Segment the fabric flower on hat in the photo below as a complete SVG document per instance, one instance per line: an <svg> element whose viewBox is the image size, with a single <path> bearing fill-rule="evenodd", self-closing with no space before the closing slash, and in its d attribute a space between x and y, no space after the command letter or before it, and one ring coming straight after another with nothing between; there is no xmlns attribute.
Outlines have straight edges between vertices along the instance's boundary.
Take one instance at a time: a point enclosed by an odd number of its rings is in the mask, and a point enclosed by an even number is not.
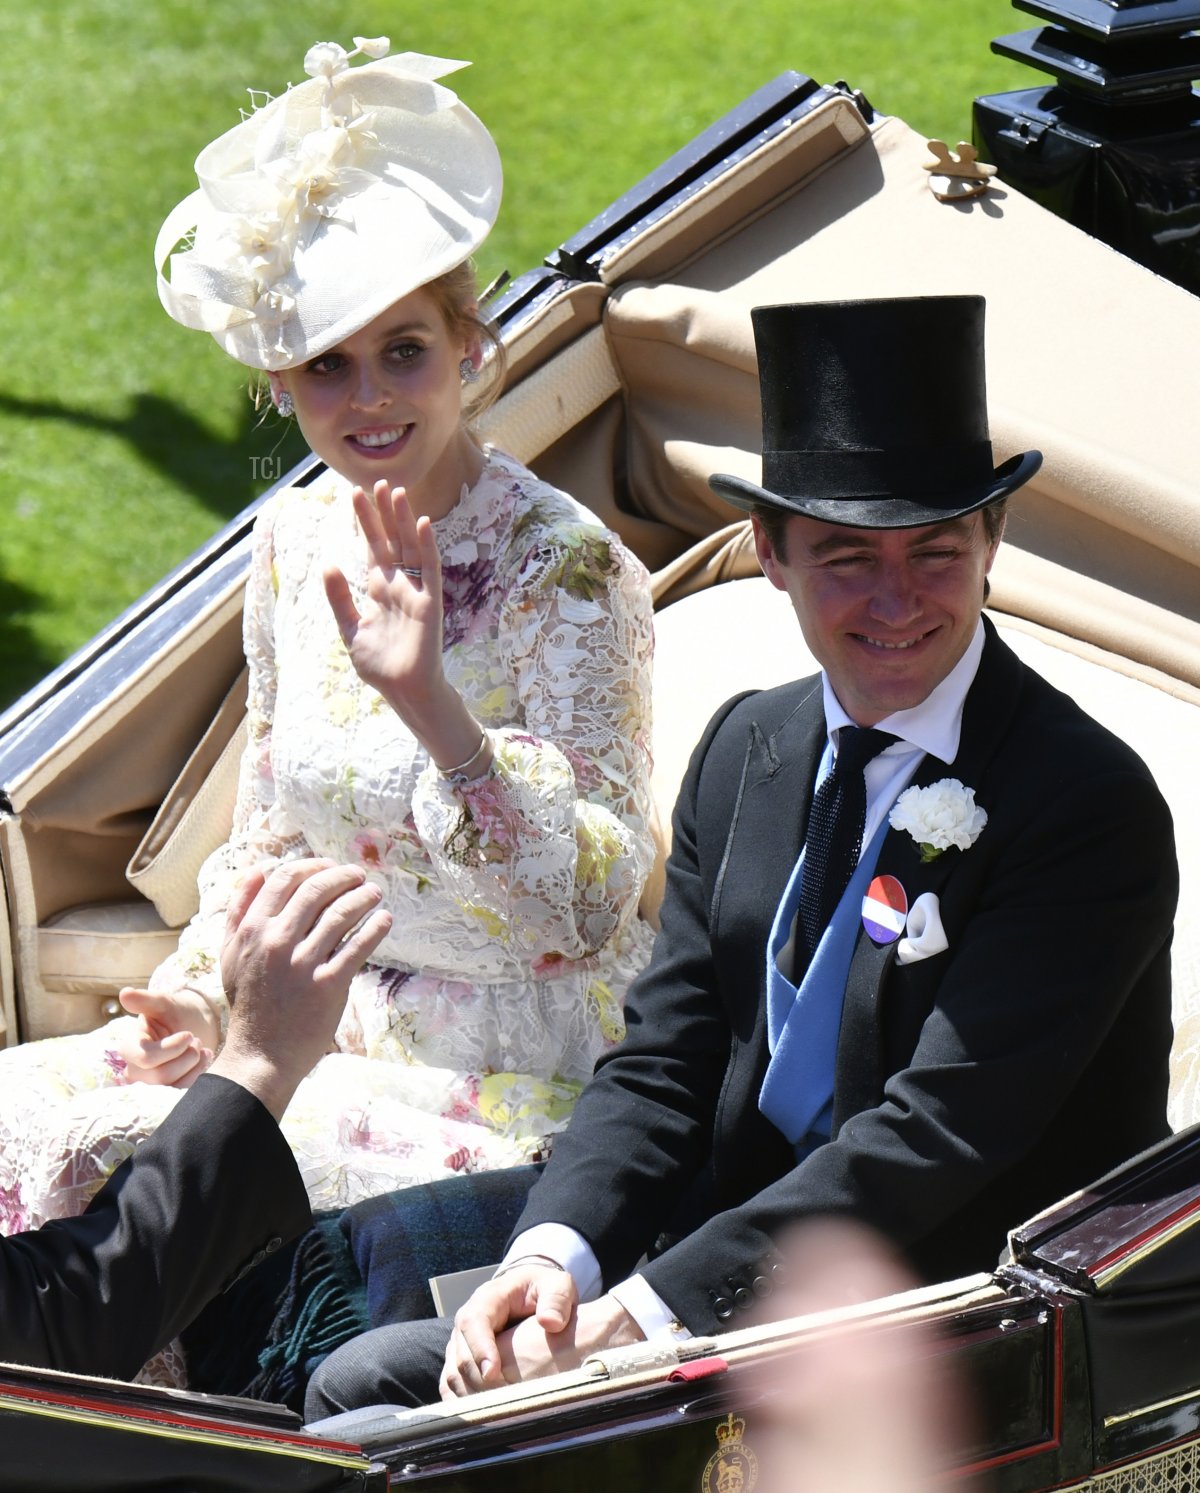
<svg viewBox="0 0 1200 1493"><path fill-rule="evenodd" d="M286 225L282 215L262 214L251 217L231 219L227 231L231 256L241 256L246 262L248 277L259 287L272 284L285 273L290 264L296 235L285 232Z"/></svg>
<svg viewBox="0 0 1200 1493"><path fill-rule="evenodd" d="M355 49L349 53L336 42L320 42L313 45L306 54L304 60L304 70L311 78L323 77L330 80L347 68L351 57L362 54L376 61L388 54L391 40L387 37L368 38L355 36Z"/></svg>
<svg viewBox="0 0 1200 1493"><path fill-rule="evenodd" d="M291 163L290 183L296 195L300 212L308 207L327 217L331 214L333 204L339 196L350 194L368 184L370 175L357 167L357 154L362 147L377 142L366 126L367 115L360 115L357 119L342 121L312 133L301 142Z"/></svg>
<svg viewBox="0 0 1200 1493"><path fill-rule="evenodd" d="M947 778L926 787L910 787L899 796L888 817L891 828L910 834L920 849L922 863L929 863L949 848L970 849L985 828L988 818L986 811L976 804L973 789L965 786L957 779Z"/></svg>
<svg viewBox="0 0 1200 1493"><path fill-rule="evenodd" d="M303 64L305 73L314 78L323 77L331 79L348 66L349 55L341 45L334 42L318 42L309 49L305 56Z"/></svg>

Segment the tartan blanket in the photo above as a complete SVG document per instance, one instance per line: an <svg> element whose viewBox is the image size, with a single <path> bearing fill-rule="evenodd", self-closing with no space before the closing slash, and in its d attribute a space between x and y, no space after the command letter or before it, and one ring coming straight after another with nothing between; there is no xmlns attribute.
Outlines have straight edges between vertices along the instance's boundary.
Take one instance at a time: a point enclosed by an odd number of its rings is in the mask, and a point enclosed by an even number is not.
<svg viewBox="0 0 1200 1493"><path fill-rule="evenodd" d="M313 1227L291 1246L263 1261L211 1302L182 1336L191 1390L269 1400L302 1413L307 1380L320 1362L338 1346L371 1327L435 1315L429 1277L497 1262L542 1166L534 1165L462 1175L389 1193L343 1211L317 1215Z"/></svg>
<svg viewBox="0 0 1200 1493"><path fill-rule="evenodd" d="M542 1163L463 1175L383 1195L357 1205L341 1214L340 1227L365 1288L367 1313L371 1326L433 1317L436 1313L427 1281L433 1276L498 1263L532 1186L543 1168Z"/></svg>

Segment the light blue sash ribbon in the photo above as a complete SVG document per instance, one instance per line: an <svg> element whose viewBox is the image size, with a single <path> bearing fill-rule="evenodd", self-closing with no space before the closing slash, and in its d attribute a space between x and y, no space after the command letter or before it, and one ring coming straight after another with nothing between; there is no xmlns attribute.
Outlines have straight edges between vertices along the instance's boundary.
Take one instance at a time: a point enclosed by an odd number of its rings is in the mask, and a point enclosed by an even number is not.
<svg viewBox="0 0 1200 1493"><path fill-rule="evenodd" d="M799 857L776 914L767 946L767 1001L769 1062L759 1097L759 1110L798 1148L808 1153L817 1137L828 1138L832 1127L832 1105L838 1038L847 979L861 921L861 909L888 827L886 817L862 856L833 917L823 933L799 988L778 967L778 957L791 936L803 880L804 853Z"/></svg>

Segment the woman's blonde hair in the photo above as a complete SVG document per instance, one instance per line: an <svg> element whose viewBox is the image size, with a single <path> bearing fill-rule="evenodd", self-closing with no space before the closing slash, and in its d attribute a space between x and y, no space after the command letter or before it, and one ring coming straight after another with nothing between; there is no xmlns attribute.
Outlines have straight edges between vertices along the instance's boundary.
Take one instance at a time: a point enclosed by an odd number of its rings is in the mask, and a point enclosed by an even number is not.
<svg viewBox="0 0 1200 1493"><path fill-rule="evenodd" d="M469 259L422 287L433 299L451 335L478 338L483 355L482 377L478 383L464 386L463 417L468 425L488 408L502 390L506 369L506 353L494 324L481 313L474 262Z"/></svg>

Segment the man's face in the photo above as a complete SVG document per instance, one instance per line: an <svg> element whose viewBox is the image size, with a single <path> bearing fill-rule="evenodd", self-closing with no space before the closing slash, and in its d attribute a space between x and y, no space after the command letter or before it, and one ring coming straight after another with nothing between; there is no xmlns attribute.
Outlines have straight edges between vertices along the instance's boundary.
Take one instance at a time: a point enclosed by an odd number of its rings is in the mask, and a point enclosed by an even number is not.
<svg viewBox="0 0 1200 1493"><path fill-rule="evenodd" d="M921 703L961 659L974 633L983 603L985 578L992 565L998 542L987 539L981 512L947 522L904 530L875 530L834 525L797 515L787 519L785 556L779 557L756 518L753 529L760 564L771 583L788 594L809 648L825 670L841 705L858 725L870 726L892 713Z"/></svg>

